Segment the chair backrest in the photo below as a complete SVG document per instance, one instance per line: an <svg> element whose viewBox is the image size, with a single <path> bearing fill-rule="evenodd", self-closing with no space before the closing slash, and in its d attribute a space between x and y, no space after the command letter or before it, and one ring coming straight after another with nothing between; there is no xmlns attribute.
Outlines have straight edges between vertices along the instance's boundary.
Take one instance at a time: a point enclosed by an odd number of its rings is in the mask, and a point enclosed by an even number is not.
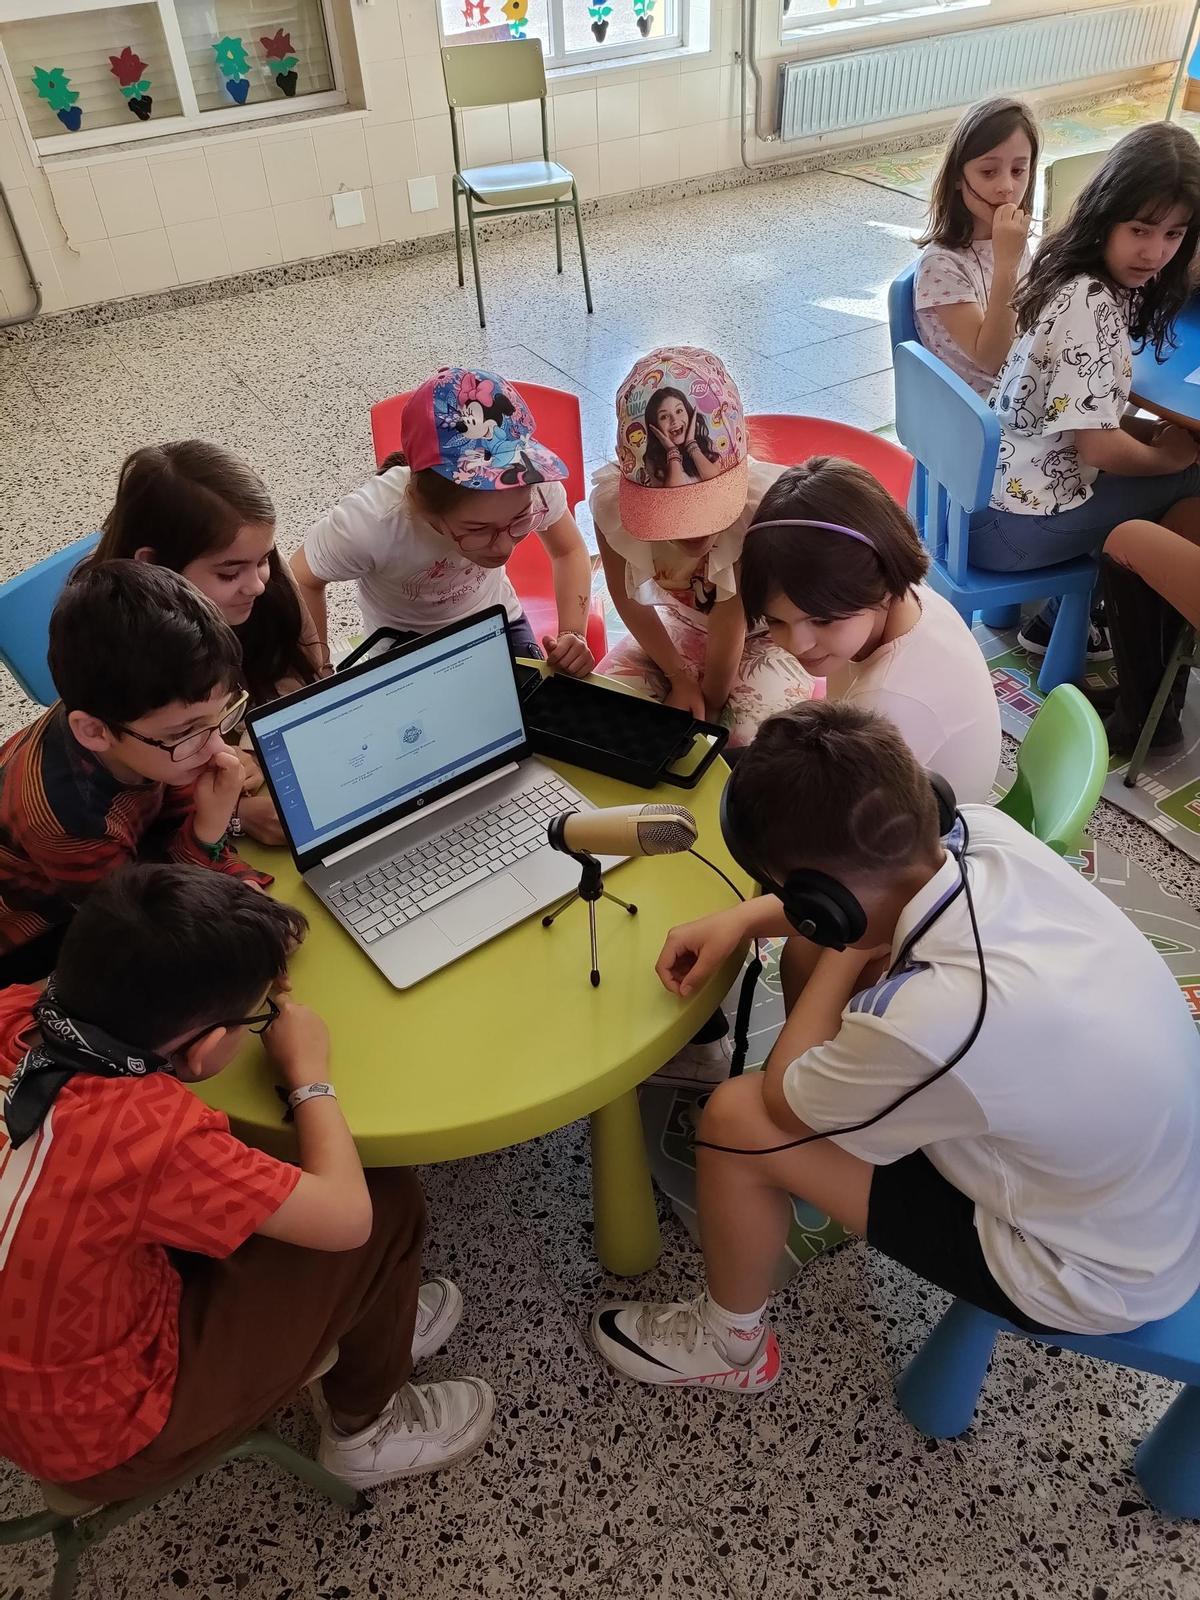
<svg viewBox="0 0 1200 1600"><path fill-rule="evenodd" d="M1076 852L1102 789L1108 770L1109 750L1103 725L1095 709L1075 686L1062 683L1051 692L1033 719L1018 752L1016 778L1005 796L998 803L999 808L1061 855Z"/></svg>
<svg viewBox="0 0 1200 1600"><path fill-rule="evenodd" d="M893 350L902 342L921 343L915 317L915 283L920 261L918 256L891 282L888 294L888 306L890 337Z"/></svg>
<svg viewBox="0 0 1200 1600"><path fill-rule="evenodd" d="M541 42L537 38L446 46L441 51L443 73L448 103L453 110L513 103L545 98L547 90Z"/></svg>
<svg viewBox="0 0 1200 1600"><path fill-rule="evenodd" d="M1065 220L1078 195L1109 154L1108 149L1057 158L1045 164L1043 171L1043 231L1047 232L1061 225Z"/></svg>
<svg viewBox="0 0 1200 1600"><path fill-rule="evenodd" d="M48 632L51 613L73 570L97 545L100 537L98 533L84 537L26 570L0 586L0 659L28 697L44 705L51 705L58 697L47 664Z"/></svg>
<svg viewBox="0 0 1200 1600"><path fill-rule="evenodd" d="M970 386L919 344L906 340L893 351L897 436L916 461L909 511L931 555L957 583L966 577L970 513L986 506L991 495L1000 441L999 419Z"/></svg>
<svg viewBox="0 0 1200 1600"><path fill-rule="evenodd" d="M838 456L857 463L869 470L902 506L907 504L914 464L907 452L890 440L850 425L816 417L787 414L759 414L747 416L750 452L758 460L785 465L799 464L812 456Z"/></svg>

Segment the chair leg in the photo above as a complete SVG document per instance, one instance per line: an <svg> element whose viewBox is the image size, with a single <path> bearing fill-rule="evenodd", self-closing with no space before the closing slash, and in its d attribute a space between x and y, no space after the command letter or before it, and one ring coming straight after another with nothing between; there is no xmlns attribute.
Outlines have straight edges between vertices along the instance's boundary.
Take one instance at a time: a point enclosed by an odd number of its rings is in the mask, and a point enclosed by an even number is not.
<svg viewBox="0 0 1200 1600"><path fill-rule="evenodd" d="M460 215L460 195L457 183L452 179L452 197L458 282L459 287L464 286L464 269L462 245Z"/></svg>
<svg viewBox="0 0 1200 1600"><path fill-rule="evenodd" d="M561 215L559 203L556 201L553 206L556 246L557 271L560 276L563 272L562 236L561 223Z"/></svg>
<svg viewBox="0 0 1200 1600"><path fill-rule="evenodd" d="M1021 611L1020 606L1016 604L992 608L981 612L981 619L986 626L997 631L1004 631L1015 627L1020 623Z"/></svg>
<svg viewBox="0 0 1200 1600"><path fill-rule="evenodd" d="M1062 683L1075 683L1083 677L1090 618L1090 593L1078 591L1061 596L1059 611L1055 617L1050 640L1036 686L1042 694L1048 694Z"/></svg>
<svg viewBox="0 0 1200 1600"><path fill-rule="evenodd" d="M70 1524L53 1529L53 1539L56 1556L56 1562L48 1600L73 1600L76 1590L79 1560L84 1548L85 1541L74 1527Z"/></svg>
<svg viewBox="0 0 1200 1600"><path fill-rule="evenodd" d="M1124 786L1131 788L1135 786L1149 751L1150 745L1170 696L1180 667L1193 651L1193 631L1186 625L1177 639L1142 727L1123 779Z"/></svg>
<svg viewBox="0 0 1200 1600"><path fill-rule="evenodd" d="M911 1423L926 1436L941 1438L958 1436L970 1427L992 1354L1000 1320L959 1299L951 1306L897 1380L896 1393L899 1406Z"/></svg>
<svg viewBox="0 0 1200 1600"><path fill-rule="evenodd" d="M468 191L464 196L467 214L469 238L477 300L480 327L484 328L486 324L481 284L474 212L470 193Z"/></svg>
<svg viewBox="0 0 1200 1600"><path fill-rule="evenodd" d="M1184 1387L1150 1434L1142 1441L1135 1455L1136 1472L1148 1500L1164 1515L1182 1518L1200 1518L1200 1388L1190 1385Z"/></svg>
<svg viewBox="0 0 1200 1600"><path fill-rule="evenodd" d="M260 1428L228 1452L228 1457L261 1456L349 1511L361 1511L370 1504L363 1495L330 1472L313 1459L297 1451L270 1430Z"/></svg>
<svg viewBox="0 0 1200 1600"><path fill-rule="evenodd" d="M586 305L589 315L593 312L593 304L581 215L579 197L577 187L573 182L572 187L572 198L585 292Z"/></svg>

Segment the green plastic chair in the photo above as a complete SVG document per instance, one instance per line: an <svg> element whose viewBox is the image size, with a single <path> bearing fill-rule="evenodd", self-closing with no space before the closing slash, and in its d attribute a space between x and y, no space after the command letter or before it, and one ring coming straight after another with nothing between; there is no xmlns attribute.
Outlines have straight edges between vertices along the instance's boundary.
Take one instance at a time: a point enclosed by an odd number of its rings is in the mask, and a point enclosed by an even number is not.
<svg viewBox="0 0 1200 1600"><path fill-rule="evenodd" d="M550 159L546 107L547 87L540 39L447 46L440 52L450 116L455 172L451 181L459 287L465 285L459 203L461 195L465 202L480 326L486 326L477 247L475 205L486 207L490 216L553 210L558 274L563 272L561 210L573 208L588 314L593 308L577 185L571 171ZM458 113L473 108L521 103L537 99L539 103L542 139L542 159L463 168Z"/></svg>
<svg viewBox="0 0 1200 1600"><path fill-rule="evenodd" d="M997 805L1003 811L1062 856L1076 852L1104 785L1109 761L1107 738L1099 715L1077 688L1066 683L1053 690L1035 716L1018 753L1015 780Z"/></svg>

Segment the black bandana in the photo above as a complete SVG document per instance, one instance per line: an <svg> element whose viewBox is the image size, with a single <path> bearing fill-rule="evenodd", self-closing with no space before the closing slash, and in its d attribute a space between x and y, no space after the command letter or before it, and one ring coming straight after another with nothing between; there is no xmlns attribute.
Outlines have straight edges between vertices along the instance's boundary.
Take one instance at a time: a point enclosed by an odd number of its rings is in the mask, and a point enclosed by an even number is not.
<svg viewBox="0 0 1200 1600"><path fill-rule="evenodd" d="M33 1018L41 1033L41 1041L26 1053L14 1070L4 1100L4 1118L11 1146L17 1148L39 1129L61 1088L73 1074L84 1073L108 1078L139 1077L171 1068L168 1059L147 1051L135 1052L94 1024L69 1017L59 1007L51 979L33 1009Z"/></svg>

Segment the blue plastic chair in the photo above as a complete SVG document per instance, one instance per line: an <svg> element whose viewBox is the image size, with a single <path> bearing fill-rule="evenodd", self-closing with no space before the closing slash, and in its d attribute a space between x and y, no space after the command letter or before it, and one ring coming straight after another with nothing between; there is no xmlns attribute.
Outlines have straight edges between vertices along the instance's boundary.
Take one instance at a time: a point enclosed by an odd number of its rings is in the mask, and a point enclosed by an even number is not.
<svg viewBox="0 0 1200 1600"><path fill-rule="evenodd" d="M58 697L49 670L47 658L49 624L52 611L73 570L98 544L100 536L97 532L78 540L0 586L0 662L9 670L26 696L44 705L51 705Z"/></svg>
<svg viewBox="0 0 1200 1600"><path fill-rule="evenodd" d="M894 352L899 344L906 342L921 344L915 317L915 283L920 261L919 256L899 274L889 287L888 308L891 344Z"/></svg>
<svg viewBox="0 0 1200 1600"><path fill-rule="evenodd" d="M1048 568L1014 573L989 572L972 566L969 561L970 513L988 507L1001 438L998 417L966 383L916 342L904 341L894 349L897 435L916 463L908 508L931 558L929 581L970 625L976 612L983 611L990 626L1012 626L1022 604L1057 594L1060 604L1037 684L1043 694L1082 677L1089 625L1090 599L1099 568L1091 557L1083 557Z"/></svg>
<svg viewBox="0 0 1200 1600"><path fill-rule="evenodd" d="M900 1377L895 1388L899 1405L910 1422L927 1437L955 1437L970 1427L998 1333L1005 1332L1186 1384L1135 1453L1135 1469L1147 1500L1168 1517L1200 1518L1200 1329L1200 1293L1174 1315L1123 1334L1092 1336L1030 1334L961 1300L952 1305Z"/></svg>

